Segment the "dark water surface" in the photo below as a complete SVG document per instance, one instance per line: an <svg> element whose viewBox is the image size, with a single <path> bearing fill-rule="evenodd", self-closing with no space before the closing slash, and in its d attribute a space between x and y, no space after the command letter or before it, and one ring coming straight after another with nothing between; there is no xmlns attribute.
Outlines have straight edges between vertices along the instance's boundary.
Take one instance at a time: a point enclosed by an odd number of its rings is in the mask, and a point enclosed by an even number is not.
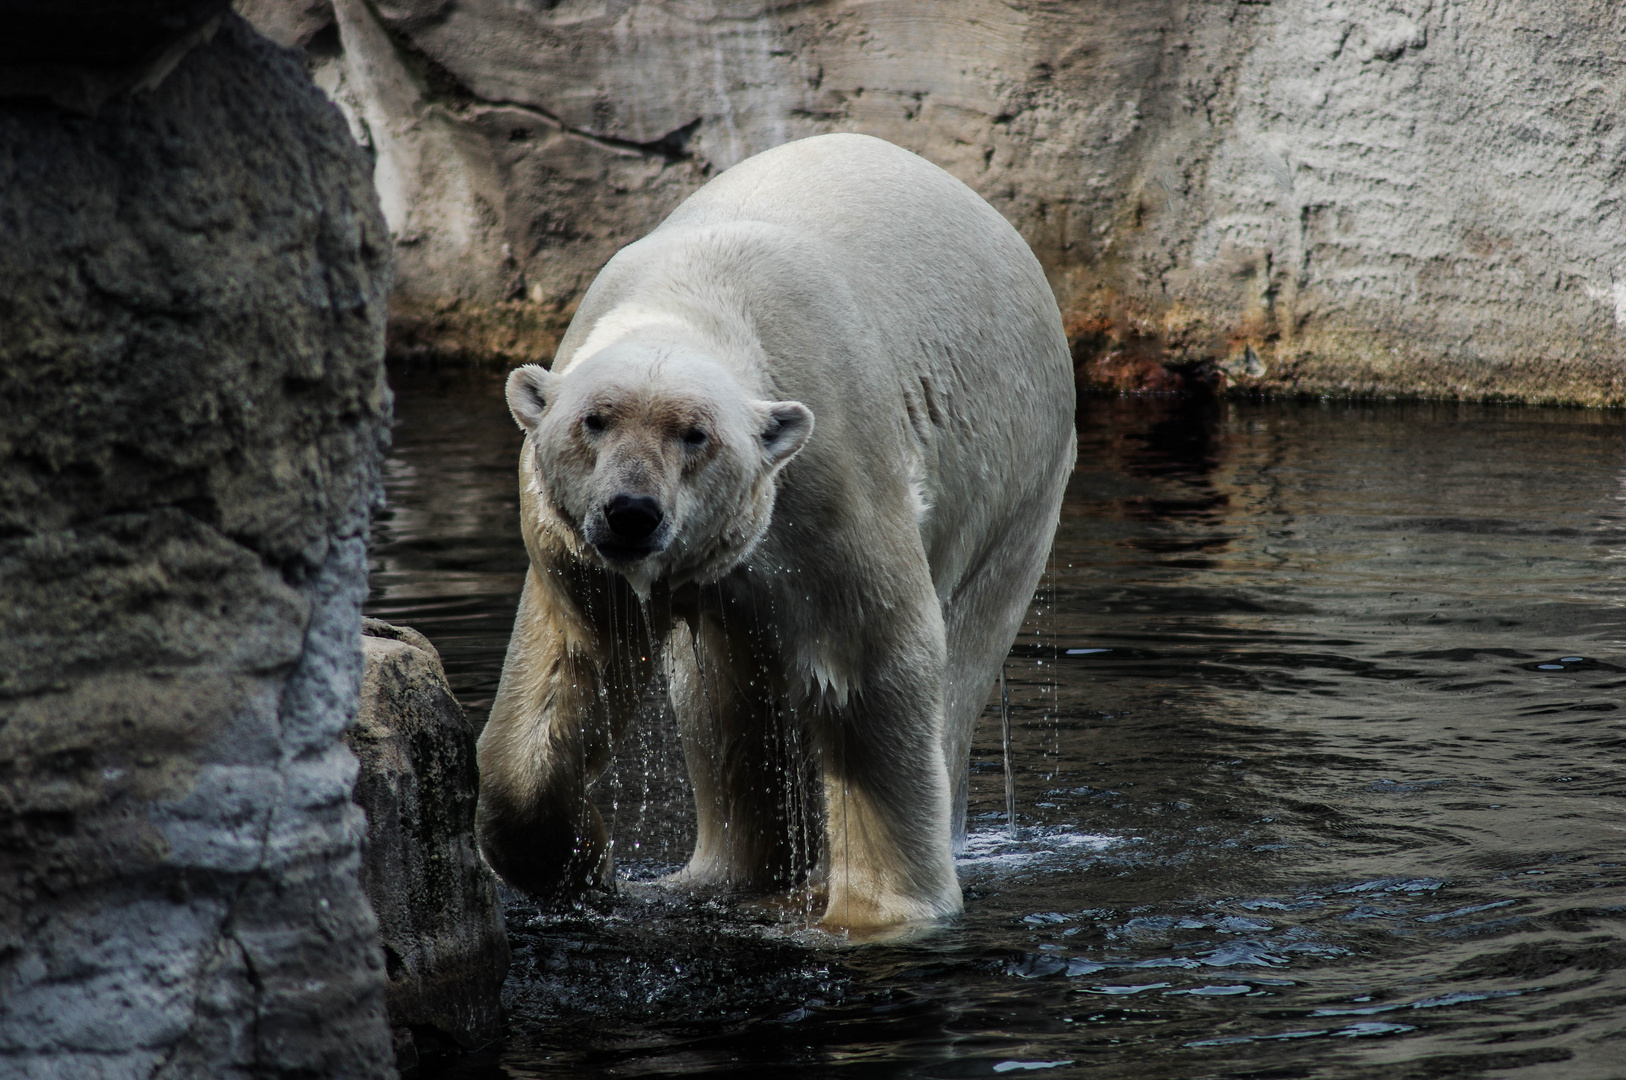
<svg viewBox="0 0 1626 1080"><path fill-rule="evenodd" d="M639 883L683 861L693 826L675 736L657 722L630 733L599 793L629 886L562 915L512 900L509 1040L440 1073L457 1077L724 1075L786 1077L1626 1077L1626 717L1620 709L1626 682L1626 426L1617 413L1422 405L1180 403L1164 400L1087 399L1079 405L1080 463L1064 507L1053 566L1007 668L1015 713L1019 838L1006 834L998 715L986 714L974 750L964 919L912 943L849 947ZM397 371L397 444L386 471L390 508L376 526L370 613L422 629L441 649L453 687L479 722L490 706L526 561L515 524L517 432L505 414L497 374Z"/></svg>

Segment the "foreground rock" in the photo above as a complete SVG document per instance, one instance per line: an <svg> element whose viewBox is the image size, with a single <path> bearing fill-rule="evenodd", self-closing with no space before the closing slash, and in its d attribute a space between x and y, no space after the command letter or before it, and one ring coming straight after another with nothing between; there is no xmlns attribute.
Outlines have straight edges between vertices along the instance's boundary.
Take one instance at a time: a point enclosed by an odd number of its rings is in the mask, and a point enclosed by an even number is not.
<svg viewBox="0 0 1626 1080"><path fill-rule="evenodd" d="M54 1077L386 1077L394 1074L375 921L358 882L364 815L350 800L356 760L341 742L363 674L358 634L366 571L365 540L390 409L381 360L390 250L365 160L296 57L267 42L220 4L41 4L7 28L6 50L37 63L7 70L0 105L0 705L0 1076ZM114 34L87 33L98 49L78 68L66 43L112 9Z"/></svg>
<svg viewBox="0 0 1626 1080"><path fill-rule="evenodd" d="M366 811L369 827L361 880L379 920L387 972L386 1001L402 1068L416 1064L420 1050L477 1047L501 1035L501 990L509 963L509 949L494 876L478 854L473 834L478 786L474 730L448 688L437 651L420 633L368 618L362 641L366 664L357 719L345 739L362 763L353 800Z"/></svg>
<svg viewBox="0 0 1626 1080"><path fill-rule="evenodd" d="M841 129L879 135L924 154L989 198L1036 248L1069 318L1084 380L1151 390L1176 384L1162 365L1238 385L1317 392L1405 393L1605 403L1626 403L1622 327L1626 325L1626 230L1616 193L1625 147L1616 119L1616 54L1626 10L1610 0L1562 0L1542 6L1390 0L1219 2L825 0L793 4L717 0L687 4L404 0L238 0L266 26L309 49L318 74L377 157L377 179L403 267L392 332L395 346L534 359L551 353L557 318L614 250L641 235L716 171L788 139Z"/></svg>

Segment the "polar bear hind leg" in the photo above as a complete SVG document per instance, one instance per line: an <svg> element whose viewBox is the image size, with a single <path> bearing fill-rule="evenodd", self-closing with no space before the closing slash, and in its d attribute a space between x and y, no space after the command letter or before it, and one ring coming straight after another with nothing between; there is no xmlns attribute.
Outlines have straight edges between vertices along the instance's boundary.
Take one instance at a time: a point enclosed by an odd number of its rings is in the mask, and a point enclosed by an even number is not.
<svg viewBox="0 0 1626 1080"><path fill-rule="evenodd" d="M969 572L945 609L945 632L948 654L944 692L944 729L945 757L954 779L952 793L952 832L954 852L962 853L965 845L970 746L975 728L1029 609L1052 549L1057 513L1076 451L1076 435L1069 443L1064 457L1053 466L1046 489L1007 521L1004 529L986 545L979 563Z"/></svg>

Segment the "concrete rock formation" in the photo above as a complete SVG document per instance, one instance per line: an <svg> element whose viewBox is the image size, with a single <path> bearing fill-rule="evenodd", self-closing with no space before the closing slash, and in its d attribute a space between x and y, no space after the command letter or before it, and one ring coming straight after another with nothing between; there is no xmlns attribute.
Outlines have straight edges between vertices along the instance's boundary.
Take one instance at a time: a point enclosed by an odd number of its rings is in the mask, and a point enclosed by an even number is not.
<svg viewBox="0 0 1626 1080"><path fill-rule="evenodd" d="M420 1046L476 1047L497 1039L502 1029L501 992L510 957L495 877L481 858L473 839L478 783L474 729L448 687L437 651L420 633L367 618L362 641L366 664L357 719L344 738L362 764L353 799L366 811L369 831L360 879L379 921L387 971L386 1002L402 1069L416 1065Z"/></svg>
<svg viewBox="0 0 1626 1080"><path fill-rule="evenodd" d="M1626 157L1616 45L1626 31L1626 8L1606 0L1562 0L1536 8L1477 0L1283 0L1261 2L977 0L721 0L516 4L501 0L237 0L263 26L308 49L317 74L376 157L376 177L403 268L392 333L396 347L538 359L550 353L561 315L611 253L646 231L712 173L779 142L838 129L876 134L924 154L989 198L1038 250L1064 307L1085 382L1158 389L1191 375L1278 391L1381 393L1625 403L1626 237L1617 190Z"/></svg>
<svg viewBox="0 0 1626 1080"><path fill-rule="evenodd" d="M34 68L9 68L0 90L0 652L0 1075L44 1077L380 1077L394 1075L384 1004L384 960L358 876L364 816L350 799L357 763L339 737L351 718L362 673L358 634L366 571L365 542L391 406L381 363L391 246L366 169L340 115L312 84L297 55L270 44L222 5L146 0L125 6L138 33L83 62L48 50L108 4L33 4L18 33L43 35Z"/></svg>

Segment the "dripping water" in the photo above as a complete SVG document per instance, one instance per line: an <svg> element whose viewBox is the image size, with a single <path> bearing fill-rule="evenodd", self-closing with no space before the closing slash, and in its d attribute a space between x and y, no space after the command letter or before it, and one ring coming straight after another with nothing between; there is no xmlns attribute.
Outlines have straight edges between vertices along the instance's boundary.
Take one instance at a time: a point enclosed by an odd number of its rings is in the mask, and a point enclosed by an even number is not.
<svg viewBox="0 0 1626 1080"><path fill-rule="evenodd" d="M1020 839L1016 813L1016 792L1013 768L1012 735L1009 694L1006 683L1005 671L1002 663L999 678L1000 708L1007 828L1011 840Z"/></svg>
<svg viewBox="0 0 1626 1080"><path fill-rule="evenodd" d="M621 739L612 738L608 758L599 777L590 779L583 791L582 798L590 804L592 788L608 778L609 815L605 822L606 844L610 856L612 868L616 866L623 774L618 761ZM610 653L596 689L601 705L607 712L611 704L609 697L609 681L620 677L622 673L617 670L622 664L626 646L617 620L618 608L615 588L613 582L605 587L604 604ZM614 886L613 868L612 877L606 884Z"/></svg>
<svg viewBox="0 0 1626 1080"><path fill-rule="evenodd" d="M1048 693L1046 707L1049 726L1053 736L1054 755L1048 779L1053 781L1062 764L1063 757L1062 738L1062 720L1060 706L1059 664L1055 663L1061 652L1059 630L1056 619L1058 581L1056 548L1052 542L1046 576L1048 598L1044 610L1043 621L1050 631L1050 663L1048 667Z"/></svg>

